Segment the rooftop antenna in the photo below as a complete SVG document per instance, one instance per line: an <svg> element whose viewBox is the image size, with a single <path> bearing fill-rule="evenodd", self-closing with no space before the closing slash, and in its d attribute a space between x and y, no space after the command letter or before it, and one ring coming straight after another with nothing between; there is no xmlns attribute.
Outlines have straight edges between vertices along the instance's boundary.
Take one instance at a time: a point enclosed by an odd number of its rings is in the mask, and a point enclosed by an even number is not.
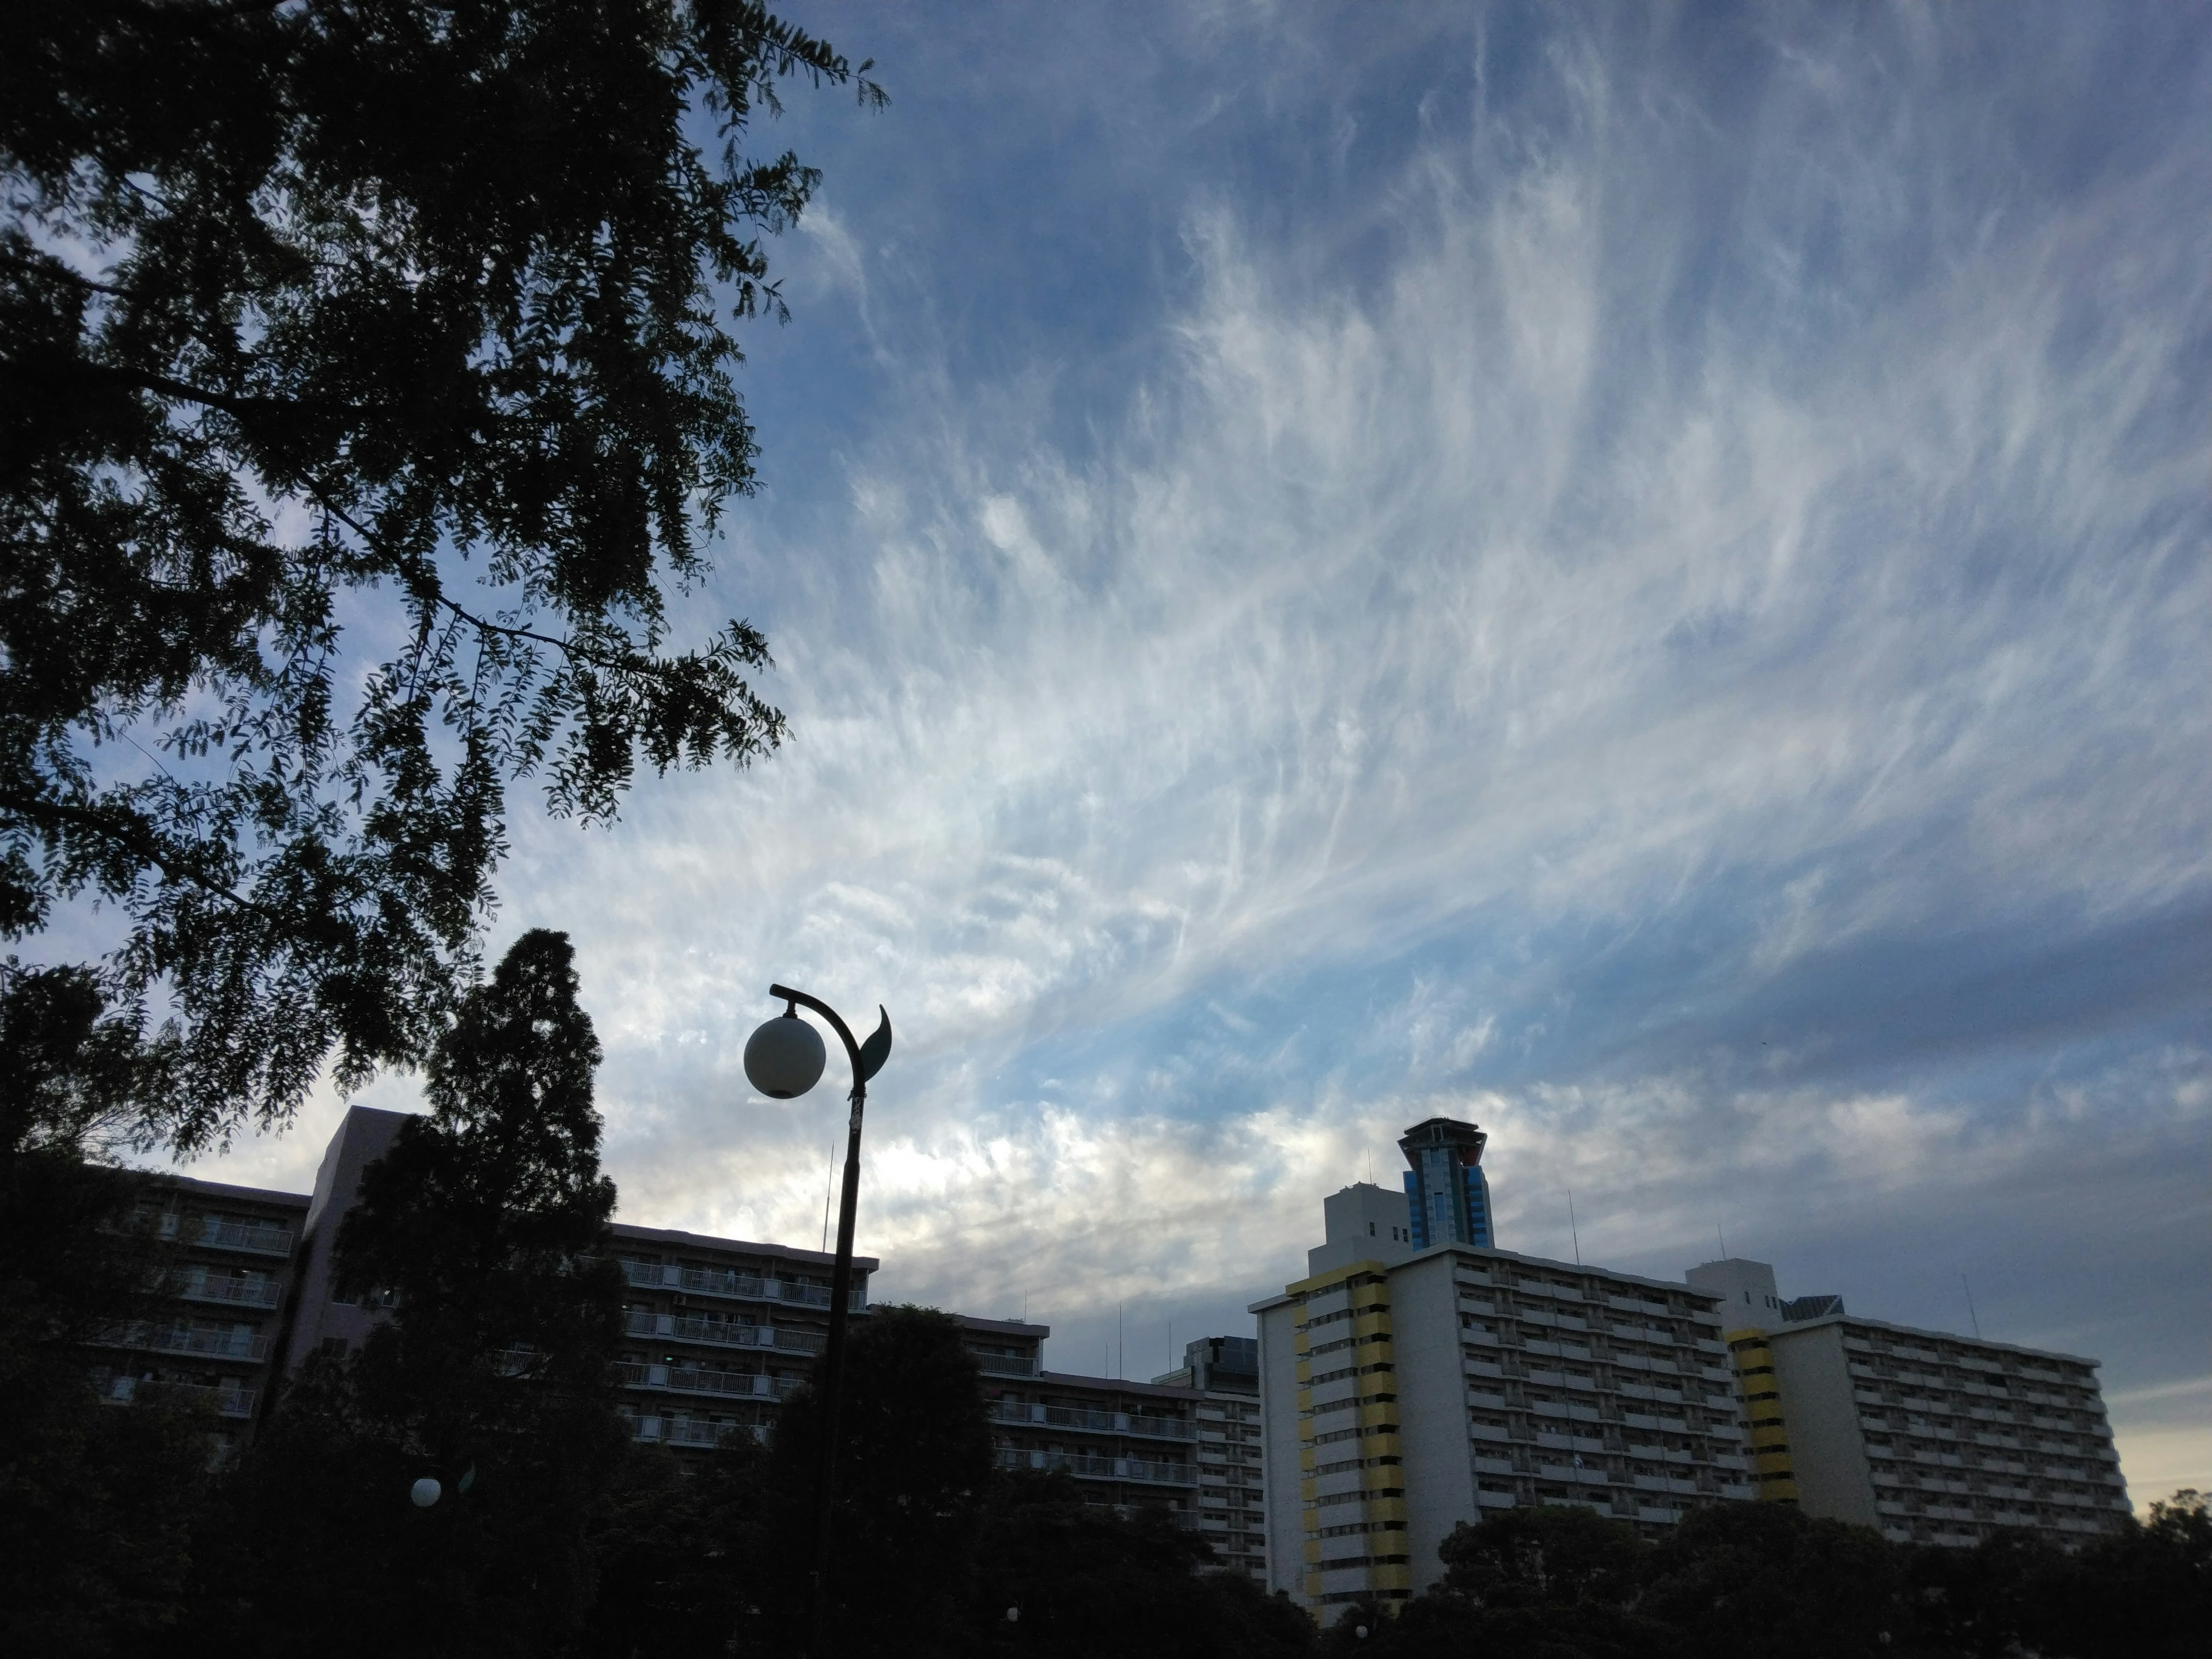
<svg viewBox="0 0 2212 1659"><path fill-rule="evenodd" d="M1117 1317L1115 1346L1115 1375L1117 1380L1121 1380L1122 1374L1123 1335L1123 1304L1117 1300Z"/></svg>
<svg viewBox="0 0 2212 1659"><path fill-rule="evenodd" d="M1717 1223L1716 1227L1717 1239L1719 1244L1722 1258L1725 1260L1728 1256L1724 1237L1720 1227Z"/></svg>
<svg viewBox="0 0 2212 1659"><path fill-rule="evenodd" d="M828 1248L828 1231L831 1195L836 1172L836 1146L834 1140L831 1146L828 1176L825 1179L825 1194L822 1234L822 1250L826 1254Z"/></svg>
<svg viewBox="0 0 2212 1659"><path fill-rule="evenodd" d="M1579 1251L1578 1228L1577 1224L1571 1187L1567 1191L1567 1201L1570 1211L1571 1235L1573 1240L1576 1262L1578 1267L1583 1264Z"/></svg>
<svg viewBox="0 0 2212 1659"><path fill-rule="evenodd" d="M1971 1291L1971 1286L1966 1275L1963 1271L1960 1275L1975 1336L1978 1340L1981 1339L1978 1316Z"/></svg>

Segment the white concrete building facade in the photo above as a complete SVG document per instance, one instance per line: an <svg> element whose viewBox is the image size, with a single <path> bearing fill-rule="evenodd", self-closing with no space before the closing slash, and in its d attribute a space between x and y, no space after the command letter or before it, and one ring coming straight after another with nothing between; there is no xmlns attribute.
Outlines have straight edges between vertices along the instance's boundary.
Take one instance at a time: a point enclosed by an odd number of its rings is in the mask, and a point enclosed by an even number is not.
<svg viewBox="0 0 2212 1659"><path fill-rule="evenodd" d="M1770 1265L1735 1258L1690 1269L1689 1282L1718 1294L1746 1407L1762 1494L1814 1514L1876 1528L1893 1540L1969 1547L2006 1528L2033 1531L2065 1547L2122 1526L2130 1510L2093 1359L1850 1316L1838 1296L1782 1299Z"/></svg>
<svg viewBox="0 0 2212 1659"><path fill-rule="evenodd" d="M1198 1494L1196 1524L1223 1562L1265 1584L1267 1577L1264 1455L1260 1412L1257 1343L1254 1339L1217 1336L1188 1343L1183 1366L1152 1379L1156 1384L1195 1389L1200 1397L1195 1411Z"/></svg>
<svg viewBox="0 0 2212 1659"><path fill-rule="evenodd" d="M1352 1601L1405 1600L1442 1577L1437 1548L1455 1525L1499 1508L1579 1503L1658 1535L1693 1504L1743 1501L1754 1497L1739 1403L1714 1295L1678 1283L1454 1243L1390 1261L1375 1258L1329 1266L1252 1308L1259 1320L1261 1402L1268 1499L1269 1583L1323 1618ZM1334 1240L1312 1253L1322 1262L1337 1256Z"/></svg>

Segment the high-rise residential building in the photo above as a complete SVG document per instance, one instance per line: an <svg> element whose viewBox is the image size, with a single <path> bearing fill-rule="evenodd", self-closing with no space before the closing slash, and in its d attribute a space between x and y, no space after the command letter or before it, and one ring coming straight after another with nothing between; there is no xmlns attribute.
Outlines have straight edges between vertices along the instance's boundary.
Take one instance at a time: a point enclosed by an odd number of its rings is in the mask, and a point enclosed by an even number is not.
<svg viewBox="0 0 2212 1659"><path fill-rule="evenodd" d="M1969 1546L2006 1528L2036 1532L2064 1547L2120 1526L2130 1510L2092 1359L1851 1316L1836 1295L1782 1299L1771 1265L1733 1257L1690 1269L1687 1281L1717 1296L1748 1419L1762 1497L1800 1504L1807 1512L1878 1528L1892 1540Z"/></svg>
<svg viewBox="0 0 2212 1659"><path fill-rule="evenodd" d="M611 1230L628 1288L623 1307L623 1409L637 1438L677 1445L711 1445L734 1431L763 1436L783 1401L811 1375L815 1358L826 1346L835 1257L819 1251L617 1223ZM873 1258L855 1257L850 1306L856 1314L866 1314L868 1278L879 1265Z"/></svg>
<svg viewBox="0 0 2212 1659"><path fill-rule="evenodd" d="M834 1256L818 1251L617 1223L611 1229L626 1282L620 1367L623 1411L637 1438L680 1448L708 1448L732 1432L763 1433L782 1401L805 1379L826 1341ZM286 1365L295 1368L317 1350L343 1353L363 1341L383 1308L337 1296L331 1281L331 1253L338 1224L356 1194L364 1170L388 1150L404 1115L357 1107L349 1110L322 1160L304 1227L298 1301L289 1325ZM855 1258L853 1306L865 1311L873 1258Z"/></svg>
<svg viewBox="0 0 2212 1659"><path fill-rule="evenodd" d="M1204 1396L1194 1388L1046 1371L1041 1356L1048 1326L959 1316L965 1345L982 1370L995 1464L1005 1470L1060 1470L1073 1477L1087 1502L1125 1511L1141 1506L1166 1510L1184 1527L1199 1524L1198 1409Z"/></svg>
<svg viewBox="0 0 2212 1659"><path fill-rule="evenodd" d="M1453 1242L1390 1249L1358 1188L1348 1188L1324 1208L1330 1237L1309 1255L1310 1276L1253 1307L1258 1320L1270 1583L1326 1620L1352 1601L1403 1601L1441 1577L1438 1547L1455 1526L1496 1510L1545 1504L1581 1504L1659 1536L1692 1504L1747 1501L1755 1493L1715 1293L1617 1272ZM1455 1133L1407 1139L1453 1150L1468 1143Z"/></svg>
<svg viewBox="0 0 2212 1659"><path fill-rule="evenodd" d="M151 1316L112 1326L99 1334L93 1360L93 1376L104 1401L127 1405L149 1384L191 1389L211 1402L218 1413L217 1441L225 1454L243 1443L278 1374L280 1323L292 1288L294 1258L307 1200L298 1195L182 1177L149 1179L137 1206L136 1224L172 1249L166 1294Z"/></svg>
<svg viewBox="0 0 2212 1659"><path fill-rule="evenodd" d="M1413 1244L1417 1249L1452 1243L1487 1249L1495 1244L1487 1182L1480 1163L1488 1136L1472 1123L1437 1116L1407 1130L1399 1145L1410 1166L1403 1178Z"/></svg>
<svg viewBox="0 0 2212 1659"><path fill-rule="evenodd" d="M143 1223L183 1253L173 1316L110 1332L95 1364L105 1396L121 1405L147 1380L207 1388L218 1401L232 1438L248 1433L281 1376L317 1354L356 1349L389 1309L381 1297L340 1297L331 1274L334 1240L368 1165L388 1151L405 1115L355 1106L328 1145L310 1195L163 1177L149 1184ZM826 1345L835 1257L823 1252L616 1222L611 1230L625 1279L621 1407L637 1438L683 1450L708 1448L732 1433L763 1434ZM1044 1372L1039 1359L1048 1326L961 1317L964 1342L984 1373L998 1462L1004 1468L1063 1468L1091 1500L1119 1508L1156 1504L1198 1528L1201 1437L1228 1468L1227 1411L1206 1404L1206 1389ZM852 1309L865 1315L875 1258L855 1258ZM1232 1344L1209 1374L1224 1391L1237 1364Z"/></svg>
<svg viewBox="0 0 2212 1659"><path fill-rule="evenodd" d="M1202 1396L1195 1410L1198 1475L1197 1525L1223 1561L1264 1583L1267 1577L1264 1462L1259 1402L1258 1349L1255 1339L1215 1335L1188 1343L1182 1367L1152 1379L1157 1384L1194 1389Z"/></svg>

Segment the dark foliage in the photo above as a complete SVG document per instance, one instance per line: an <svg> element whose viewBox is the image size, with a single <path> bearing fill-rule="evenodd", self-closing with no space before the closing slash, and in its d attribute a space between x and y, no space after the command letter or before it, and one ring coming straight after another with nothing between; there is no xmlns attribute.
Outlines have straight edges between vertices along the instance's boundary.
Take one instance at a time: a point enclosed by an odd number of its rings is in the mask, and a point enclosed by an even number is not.
<svg viewBox="0 0 2212 1659"><path fill-rule="evenodd" d="M1951 1650L1981 1656L2037 1652L2087 1659L2175 1659L2201 1651L2212 1626L2212 1517L2201 1494L2188 1489L2152 1506L2151 1521L2091 1543L2071 1557L2028 1540L1997 1540L1965 1554L1939 1551L1918 1552L1911 1565L1923 1619Z"/></svg>
<svg viewBox="0 0 2212 1659"><path fill-rule="evenodd" d="M149 1388L127 1412L100 1403L82 1346L111 1325L143 1314L167 1266L166 1255L132 1219L146 1186L103 1162L104 1138L129 1116L137 1036L127 1024L101 1020L99 987L82 970L23 970L11 960L0 968L0 1652L98 1656L170 1628L185 1604L193 1527L210 1496L205 1474L212 1444L210 1414L186 1395Z"/></svg>
<svg viewBox="0 0 2212 1659"><path fill-rule="evenodd" d="M1642 1548L1633 1528L1577 1506L1507 1510L1478 1526L1457 1528L1440 1548L1447 1589L1485 1607L1622 1606L1636 1595Z"/></svg>
<svg viewBox="0 0 2212 1659"><path fill-rule="evenodd" d="M978 1508L992 1478L991 1451L979 1372L961 1344L957 1322L935 1310L885 1306L856 1326L848 1348L839 1439L830 1629L840 1653L860 1656L957 1654L960 1644ZM799 1597L811 1583L814 1540L805 1519L812 1516L820 1433L820 1403L811 1387L785 1402L775 1441L773 1479L780 1503L798 1522L788 1532L785 1569L767 1590L773 1619L787 1622L803 1616Z"/></svg>
<svg viewBox="0 0 2212 1659"><path fill-rule="evenodd" d="M582 1626L594 1591L586 1531L623 1454L613 1366L623 1287L606 1231L616 1194L599 1171L592 1079L600 1052L582 1009L566 936L538 930L515 942L487 984L471 993L428 1065L429 1116L408 1120L388 1154L370 1167L337 1241L338 1285L392 1294L395 1309L350 1362L321 1364L289 1392L239 1483L254 1549L240 1561L240 1644L286 1651L536 1654L559 1651ZM446 1495L428 1511L409 1504L410 1485L424 1475L441 1481Z"/></svg>
<svg viewBox="0 0 2212 1659"><path fill-rule="evenodd" d="M1709 1506L1692 1510L1667 1540L1650 1552L1641 1612L1730 1652L1764 1646L1815 1659L1911 1646L1917 1627L1907 1592L1902 1553L1869 1529L1805 1516L1791 1505L1753 1503Z"/></svg>
<svg viewBox="0 0 2212 1659"><path fill-rule="evenodd" d="M1544 1659L1698 1659L1725 1655L1918 1656L1922 1659L2160 1659L2200 1650L2212 1611L2212 1519L2194 1492L2154 1506L2151 1523L2128 1526L2069 1555L2035 1540L2000 1534L1972 1550L1894 1547L1874 1532L1761 1503L1696 1510L1665 1542L1654 1547L1589 1512L1561 1509L1509 1511L1456 1529L1443 1547L1446 1579L1393 1616L1379 1607L1351 1608L1322 1638L1326 1652L1374 1659L1470 1659L1505 1651Z"/></svg>
<svg viewBox="0 0 2212 1659"><path fill-rule="evenodd" d="M781 1537L793 1522L775 1505L767 1478L768 1455L749 1436L727 1438L711 1455L685 1462L661 1448L631 1447L619 1465L595 1515L586 1540L597 1590L579 1649L589 1659L648 1659L649 1656L775 1650L763 1638L763 1607L773 1565L785 1554Z"/></svg>
<svg viewBox="0 0 2212 1659"><path fill-rule="evenodd" d="M976 1543L976 1621L986 1651L1055 1659L1099 1659L1137 1653L1171 1659L1249 1659L1310 1653L1315 1627L1304 1613L1282 1599L1269 1597L1242 1575L1210 1571L1211 1552L1200 1539L1176 1527L1164 1511L1146 1510L1127 1518L1084 1503L1077 1484L1062 1474L1006 1476L994 1489Z"/></svg>
<svg viewBox="0 0 2212 1659"><path fill-rule="evenodd" d="M2176 1659L2201 1651L2206 1633L2212 1631L2212 1514L2203 1496L2193 1489L2153 1505L2148 1524L2091 1545L2079 1557L2074 1576L2080 1593L2060 1601L2046 1629L2053 1644L2071 1644L2083 1655L2142 1656L2144 1659Z"/></svg>
<svg viewBox="0 0 2212 1659"><path fill-rule="evenodd" d="M877 90L833 48L744 0L84 0L8 8L0 32L0 934L33 933L73 895L112 901L131 923L106 982L122 1008L167 1000L138 1096L147 1132L188 1150L223 1139L243 1118L282 1121L332 1054L342 1085L423 1057L469 980L513 781L540 776L552 811L610 817L635 769L747 761L777 743L783 722L750 688L766 643L742 621L715 630L669 605L704 573L700 550L722 503L753 489L757 442L734 384L736 319L782 310L759 240L794 222L817 182L795 156L748 157L748 127L792 76Z"/></svg>
<svg viewBox="0 0 2212 1659"><path fill-rule="evenodd" d="M1160 1659L1288 1659L1311 1652L1316 1634L1306 1615L1239 1576L1211 1571L1207 1546L1154 1510L1125 1517L1091 1504L1066 1475L994 1475L980 1380L951 1319L928 1309L879 1308L856 1327L849 1355L832 1565L830 1649L842 1659L899 1655L1160 1656ZM818 1414L808 1390L787 1401L773 1449L764 1457L740 1439L683 1475L665 1455L638 1454L611 1490L592 1535L599 1596L586 1651L611 1659L678 1651L780 1656L805 1650Z"/></svg>

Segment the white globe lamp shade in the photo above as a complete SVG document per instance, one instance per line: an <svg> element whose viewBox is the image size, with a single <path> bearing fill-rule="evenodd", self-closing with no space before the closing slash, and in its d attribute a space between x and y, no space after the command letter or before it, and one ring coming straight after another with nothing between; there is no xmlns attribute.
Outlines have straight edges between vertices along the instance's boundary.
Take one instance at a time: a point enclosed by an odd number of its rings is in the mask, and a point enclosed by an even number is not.
<svg viewBox="0 0 2212 1659"><path fill-rule="evenodd" d="M765 1022L751 1035L744 1054L744 1074L754 1089L773 1099L789 1099L803 1095L818 1081L826 1066L826 1049L822 1037L811 1024L790 1014Z"/></svg>
<svg viewBox="0 0 2212 1659"><path fill-rule="evenodd" d="M440 1481L434 1478L425 1477L416 1480L410 1489L410 1500L416 1507L427 1509L435 1504L441 1496L442 1489Z"/></svg>

